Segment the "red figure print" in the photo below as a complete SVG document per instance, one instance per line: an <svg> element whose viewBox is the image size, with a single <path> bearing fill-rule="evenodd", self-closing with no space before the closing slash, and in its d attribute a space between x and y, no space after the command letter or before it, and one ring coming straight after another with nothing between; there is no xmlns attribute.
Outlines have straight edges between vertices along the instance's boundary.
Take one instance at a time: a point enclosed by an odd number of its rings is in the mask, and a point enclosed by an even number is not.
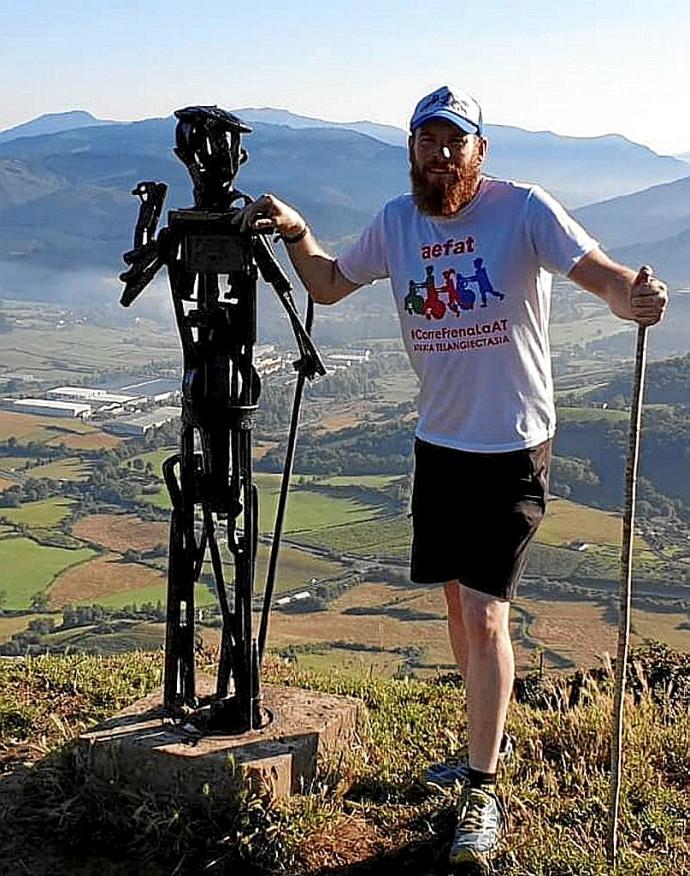
<svg viewBox="0 0 690 876"><path fill-rule="evenodd" d="M443 276L445 280L445 285L444 290L448 296L448 307L457 315L459 315L461 304L460 298L458 295L453 278L456 273L455 269L451 268L443 271Z"/></svg>
<svg viewBox="0 0 690 876"><path fill-rule="evenodd" d="M426 284L427 296L424 306L424 313L427 319L431 319L432 315L436 319L442 319L445 313L446 307L444 302L439 299L439 292L445 291L445 287L436 288L433 266L426 266Z"/></svg>

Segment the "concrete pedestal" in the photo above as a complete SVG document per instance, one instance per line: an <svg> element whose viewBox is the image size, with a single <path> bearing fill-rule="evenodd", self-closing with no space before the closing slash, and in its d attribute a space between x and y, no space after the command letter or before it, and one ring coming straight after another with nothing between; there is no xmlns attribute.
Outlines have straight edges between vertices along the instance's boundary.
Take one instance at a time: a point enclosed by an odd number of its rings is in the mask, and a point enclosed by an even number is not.
<svg viewBox="0 0 690 876"><path fill-rule="evenodd" d="M210 791L215 799L230 798L243 783L267 791L279 799L309 787L319 768L327 764L336 765L340 754L351 747L363 706L358 700L295 688L262 685L263 704L273 715L273 721L265 728L238 735L200 735L165 716L160 692L140 700L81 736L76 744L77 769L91 772L106 780L136 788L145 787L158 793L180 795L192 800ZM201 697L213 691L212 678L197 677L197 691Z"/></svg>

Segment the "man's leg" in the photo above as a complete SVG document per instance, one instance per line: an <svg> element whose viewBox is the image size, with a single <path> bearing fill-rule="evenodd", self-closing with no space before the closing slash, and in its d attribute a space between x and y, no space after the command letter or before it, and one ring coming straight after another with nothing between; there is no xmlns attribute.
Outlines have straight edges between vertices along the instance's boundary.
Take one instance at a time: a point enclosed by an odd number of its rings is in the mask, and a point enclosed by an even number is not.
<svg viewBox="0 0 690 876"><path fill-rule="evenodd" d="M483 773L496 773L499 748L514 681L514 658L509 629L510 602L493 597L460 584L458 588L462 611L463 627L467 645L465 682L467 699L467 713L470 768Z"/></svg>
<svg viewBox="0 0 690 876"><path fill-rule="evenodd" d="M453 654L463 679L467 679L467 642L463 618L463 611L460 596L460 586L457 580L444 583L444 592L447 605L449 638Z"/></svg>

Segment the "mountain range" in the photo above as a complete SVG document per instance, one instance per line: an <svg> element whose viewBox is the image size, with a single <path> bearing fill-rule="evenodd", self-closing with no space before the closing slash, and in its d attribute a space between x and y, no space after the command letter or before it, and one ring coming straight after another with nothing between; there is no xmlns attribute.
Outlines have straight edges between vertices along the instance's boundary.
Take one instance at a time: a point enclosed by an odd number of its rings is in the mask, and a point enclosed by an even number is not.
<svg viewBox="0 0 690 876"><path fill-rule="evenodd" d="M89 271L112 278L121 268L121 253L130 247L138 203L129 193L138 180L161 179L169 185L167 208L191 204L191 187L185 167L172 154L174 117L123 123L97 119L82 110L42 117L0 133L0 297L62 297L67 275ZM615 256L637 264L643 256L676 286L690 286L690 210L686 209L690 187L687 162L658 155L617 135L594 138L575 138L502 126L489 126L489 173L508 178L538 181L572 208L588 201L598 201L575 210L575 214ZM369 122L333 123L268 108L235 110L254 130L245 139L251 158L238 175L237 186L253 195L272 190L302 210L327 245L336 249L355 236L385 200L408 188L406 134L401 129Z"/></svg>

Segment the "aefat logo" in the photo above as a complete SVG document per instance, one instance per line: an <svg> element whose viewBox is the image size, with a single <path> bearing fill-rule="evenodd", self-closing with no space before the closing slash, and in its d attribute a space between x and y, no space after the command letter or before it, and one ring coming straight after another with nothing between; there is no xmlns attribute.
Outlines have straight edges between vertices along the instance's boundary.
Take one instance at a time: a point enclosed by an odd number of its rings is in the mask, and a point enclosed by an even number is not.
<svg viewBox="0 0 690 876"><path fill-rule="evenodd" d="M465 238L457 240L450 238L442 243L438 242L433 244L422 244L420 252L421 258L425 261L451 255L458 255L471 254L475 252L475 237L469 236Z"/></svg>
<svg viewBox="0 0 690 876"><path fill-rule="evenodd" d="M489 297L502 301L506 296L494 288L482 257L476 257L473 261L474 273L466 275L451 266L442 271L444 281L443 285L437 285L434 265L425 266L426 278L420 282L409 280L408 291L403 303L405 311L410 314L424 317L429 320L433 319L441 320L449 310L459 318L463 312L474 310L478 295L481 300L480 308L488 307Z"/></svg>

